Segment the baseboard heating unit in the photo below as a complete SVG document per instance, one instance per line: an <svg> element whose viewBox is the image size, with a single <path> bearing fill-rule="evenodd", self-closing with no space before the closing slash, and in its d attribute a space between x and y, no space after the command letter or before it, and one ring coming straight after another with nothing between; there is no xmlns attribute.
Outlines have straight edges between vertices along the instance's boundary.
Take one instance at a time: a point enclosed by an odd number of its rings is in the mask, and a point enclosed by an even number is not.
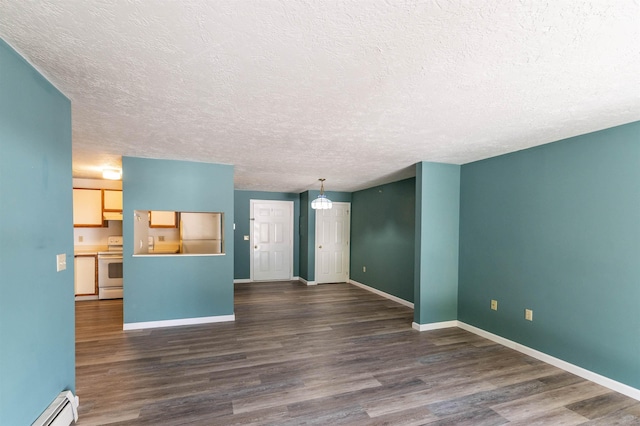
<svg viewBox="0 0 640 426"><path fill-rule="evenodd" d="M77 421L78 417L77 409L79 404L78 398L74 396L71 391L62 391L32 425L33 426L68 426Z"/></svg>

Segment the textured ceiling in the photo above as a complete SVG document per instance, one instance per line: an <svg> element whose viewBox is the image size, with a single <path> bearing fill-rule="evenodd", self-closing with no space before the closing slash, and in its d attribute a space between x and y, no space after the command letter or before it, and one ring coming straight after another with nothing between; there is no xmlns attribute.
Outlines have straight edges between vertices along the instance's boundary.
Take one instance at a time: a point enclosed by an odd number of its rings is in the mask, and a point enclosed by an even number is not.
<svg viewBox="0 0 640 426"><path fill-rule="evenodd" d="M234 164L236 189L298 192L318 188L317 178L325 177L327 190L356 190L414 175L412 165L420 160L461 164L629 122L640 120L640 5L637 0L474 1L310 0L185 1L155 0L0 0L0 36L30 61L73 102L73 176L96 178L102 166L120 164L121 155Z"/></svg>

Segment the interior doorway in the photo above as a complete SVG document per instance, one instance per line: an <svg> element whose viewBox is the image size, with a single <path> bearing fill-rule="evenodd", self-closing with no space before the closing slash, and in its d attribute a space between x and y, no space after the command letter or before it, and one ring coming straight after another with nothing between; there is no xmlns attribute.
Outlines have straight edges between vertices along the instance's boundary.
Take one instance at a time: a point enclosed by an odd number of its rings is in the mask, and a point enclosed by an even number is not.
<svg viewBox="0 0 640 426"><path fill-rule="evenodd" d="M293 217L294 203L290 201L250 200L250 208L251 234L250 238L251 256L251 281L267 281L288 280L292 279L293 251Z"/></svg>
<svg viewBox="0 0 640 426"><path fill-rule="evenodd" d="M350 202L334 202L331 209L323 210L316 210L315 279L316 283L338 283L349 282L349 263L350 249L349 245L350 233Z"/></svg>

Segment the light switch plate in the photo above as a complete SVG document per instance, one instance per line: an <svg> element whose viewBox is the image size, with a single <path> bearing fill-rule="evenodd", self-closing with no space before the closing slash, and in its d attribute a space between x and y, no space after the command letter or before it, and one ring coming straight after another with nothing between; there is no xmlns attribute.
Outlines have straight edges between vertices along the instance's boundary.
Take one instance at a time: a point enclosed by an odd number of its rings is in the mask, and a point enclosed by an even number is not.
<svg viewBox="0 0 640 426"><path fill-rule="evenodd" d="M66 254L62 253L64 254L59 254L56 256L57 272L59 272L65 270L66 270Z"/></svg>
<svg viewBox="0 0 640 426"><path fill-rule="evenodd" d="M491 310L497 311L498 309L498 304L497 300L493 300L492 298L490 305Z"/></svg>
<svg viewBox="0 0 640 426"><path fill-rule="evenodd" d="M250 240L250 236L248 235L244 235L244 239L245 241L249 241Z"/></svg>

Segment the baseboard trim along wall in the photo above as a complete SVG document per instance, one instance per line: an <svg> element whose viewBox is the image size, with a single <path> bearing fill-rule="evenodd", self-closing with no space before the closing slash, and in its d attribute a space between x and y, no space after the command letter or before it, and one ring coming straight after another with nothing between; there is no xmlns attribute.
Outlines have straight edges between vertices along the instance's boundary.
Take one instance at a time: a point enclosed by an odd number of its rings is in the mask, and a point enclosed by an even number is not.
<svg viewBox="0 0 640 426"><path fill-rule="evenodd" d="M206 317L180 319L155 321L130 323L123 323L123 331L146 329L153 328L170 327L187 325L191 325L235 321L235 314L230 315L226 315Z"/></svg>
<svg viewBox="0 0 640 426"><path fill-rule="evenodd" d="M531 348L473 326L460 321L450 321L446 322L427 324L418 324L414 322L412 326L415 330L423 331L446 328L442 326L449 323L448 327L457 327L527 355L583 378L640 401L640 390L578 366Z"/></svg>
<svg viewBox="0 0 640 426"><path fill-rule="evenodd" d="M350 279L349 283L381 296L401 304L410 308L414 310L414 304L410 302L392 295L382 291L366 285Z"/></svg>
<svg viewBox="0 0 640 426"><path fill-rule="evenodd" d="M510 340L465 323L458 321L458 327L513 349L581 377L601 385L615 391L640 401L640 390L614 380L578 366L544 353Z"/></svg>
<svg viewBox="0 0 640 426"><path fill-rule="evenodd" d="M233 280L234 284L245 283L250 283L255 282L251 279L235 279ZM295 276L289 279L291 280L288 281L304 281L297 276Z"/></svg>
<svg viewBox="0 0 640 426"><path fill-rule="evenodd" d="M447 321L434 323L424 324L419 324L415 322L412 323L412 328L421 331L427 331L447 328L456 327L458 326L458 321L455 320L451 321Z"/></svg>
<svg viewBox="0 0 640 426"><path fill-rule="evenodd" d="M315 285L317 285L317 282L315 281L308 281L303 278L299 277L298 280L304 284L308 286Z"/></svg>

